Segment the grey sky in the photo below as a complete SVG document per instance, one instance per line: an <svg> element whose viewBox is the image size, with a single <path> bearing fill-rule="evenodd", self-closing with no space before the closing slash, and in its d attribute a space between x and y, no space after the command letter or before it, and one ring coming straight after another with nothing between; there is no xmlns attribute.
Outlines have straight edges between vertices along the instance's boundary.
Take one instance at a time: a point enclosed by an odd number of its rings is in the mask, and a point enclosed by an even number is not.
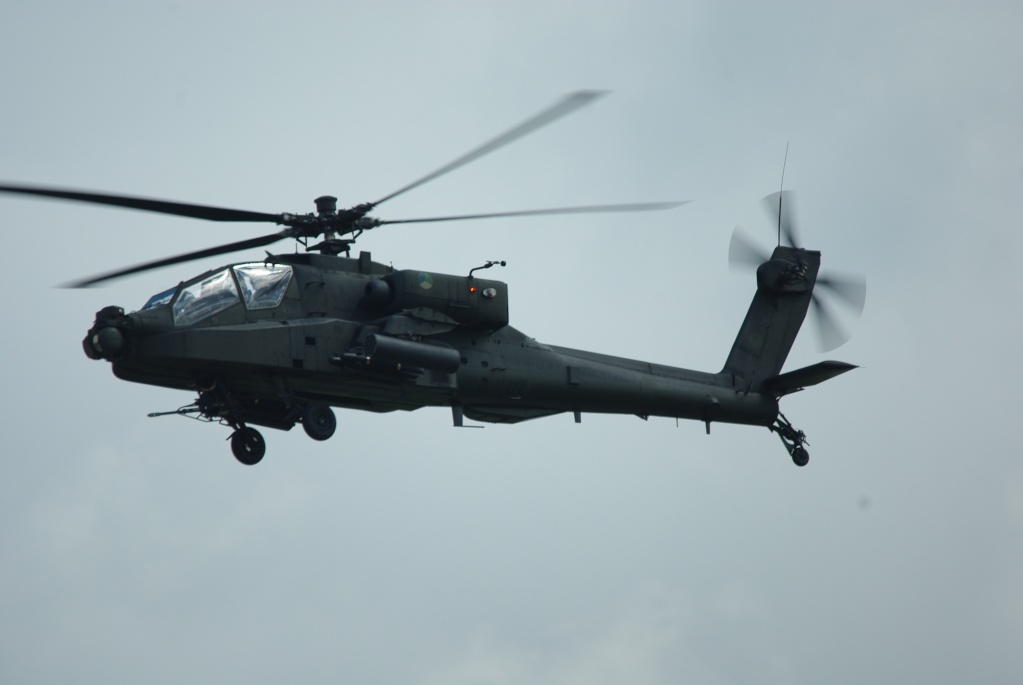
<svg viewBox="0 0 1023 685"><path fill-rule="evenodd" d="M380 228L358 245L397 267L461 273L490 259L506 259L513 325L542 341L703 370L720 369L754 290L753 275L728 273L726 254L735 224L771 243L759 199L777 189L784 146L791 143L785 186L797 189L803 241L823 251L825 267L867 276L867 308L848 345L821 357L807 325L786 365L791 369L831 357L864 368L783 401L783 412L810 436L811 464L797 470L767 430L655 420L561 416L515 426L456 431L442 409L380 416L340 411L338 435L322 445L297 432L265 431L269 456L255 469L235 464L221 428L145 414L186 404L187 394L122 383L82 354L79 341L102 305L136 308L154 293L226 259L173 267L86 291L53 288L68 279L255 235L255 229L53 202L0 198L5 329L2 339L4 468L0 489L0 682L103 682L622 683L1021 682L1023 672L1023 469L1018 442L1023 245L1022 6L1017 2L930 3L664 2L202 3L6 2L0 12L0 179L110 191L271 212L307 212L321 193L351 204L384 196L579 88L609 89L612 95L508 148L387 203L382 219L579 204L691 199L687 206L657 215L564 217Z"/></svg>

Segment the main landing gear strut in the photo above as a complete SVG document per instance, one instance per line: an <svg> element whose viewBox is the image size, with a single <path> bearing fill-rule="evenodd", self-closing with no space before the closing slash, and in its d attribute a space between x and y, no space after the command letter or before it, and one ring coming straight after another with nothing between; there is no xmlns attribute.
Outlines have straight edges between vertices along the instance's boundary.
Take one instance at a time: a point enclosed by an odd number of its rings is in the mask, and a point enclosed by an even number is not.
<svg viewBox="0 0 1023 685"><path fill-rule="evenodd" d="M808 444L804 431L795 429L783 414L779 413L778 417L773 425L769 426L770 431L777 433L795 464L800 467L806 466L809 460L809 454L804 445Z"/></svg>

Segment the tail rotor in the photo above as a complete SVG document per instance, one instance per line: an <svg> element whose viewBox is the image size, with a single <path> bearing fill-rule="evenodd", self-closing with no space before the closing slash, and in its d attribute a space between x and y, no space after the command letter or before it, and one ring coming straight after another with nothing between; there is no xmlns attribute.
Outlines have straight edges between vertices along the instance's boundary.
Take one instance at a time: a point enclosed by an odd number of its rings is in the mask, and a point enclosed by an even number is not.
<svg viewBox="0 0 1023 685"><path fill-rule="evenodd" d="M817 279L811 301L811 306L815 313L820 351L830 351L844 344L851 337L840 323L832 303L840 302L850 318L858 318L862 313L865 304L866 290L865 278L852 274L821 274ZM782 246L783 241L793 248L801 249L796 226L794 206L794 191L787 190L774 193L764 198L762 203L770 219L776 223L778 247ZM729 265L732 270L757 268L771 259L770 253L738 225L733 231L729 248Z"/></svg>

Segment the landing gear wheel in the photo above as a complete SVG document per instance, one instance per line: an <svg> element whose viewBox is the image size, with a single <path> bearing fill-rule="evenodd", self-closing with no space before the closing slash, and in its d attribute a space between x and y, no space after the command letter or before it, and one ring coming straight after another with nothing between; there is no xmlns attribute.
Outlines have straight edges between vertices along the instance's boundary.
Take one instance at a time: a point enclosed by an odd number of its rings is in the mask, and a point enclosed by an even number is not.
<svg viewBox="0 0 1023 685"><path fill-rule="evenodd" d="M332 410L326 404L314 403L308 405L303 412L302 421L303 427L308 436L317 441L324 441L332 437L336 428L336 419Z"/></svg>
<svg viewBox="0 0 1023 685"><path fill-rule="evenodd" d="M266 449L265 442L262 436L256 429L249 427L243 427L233 433L231 437L231 447L234 455L239 462L249 466L257 464L263 458Z"/></svg>
<svg viewBox="0 0 1023 685"><path fill-rule="evenodd" d="M806 449L802 447L795 447L792 452L792 459L796 466L802 467L807 465L809 461L809 455Z"/></svg>
<svg viewBox="0 0 1023 685"><path fill-rule="evenodd" d="M802 467L807 465L809 461L809 455L804 445L808 444L805 433L796 429L780 412L773 425L769 426L770 431L777 433L796 466Z"/></svg>

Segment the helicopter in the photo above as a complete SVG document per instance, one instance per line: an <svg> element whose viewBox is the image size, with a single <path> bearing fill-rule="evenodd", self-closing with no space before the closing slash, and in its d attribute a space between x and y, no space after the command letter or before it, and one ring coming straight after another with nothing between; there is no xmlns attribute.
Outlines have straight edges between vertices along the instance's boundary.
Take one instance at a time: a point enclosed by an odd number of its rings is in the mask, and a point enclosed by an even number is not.
<svg viewBox="0 0 1023 685"><path fill-rule="evenodd" d="M796 466L808 464L807 437L779 411L780 398L857 368L845 362L826 361L782 374L781 369L811 305L831 348L845 340L820 294L828 291L861 312L866 294L862 278L819 276L821 252L799 247L791 211L791 190L765 197L770 213L777 213L777 245L769 255L737 228L728 250L731 263L756 267L756 293L720 372L694 371L542 343L510 326L508 286L476 273L505 263L492 259L461 276L383 265L364 250L353 258L351 248L364 232L390 224L587 213L667 210L684 202L579 206L395 220L379 219L369 214L383 203L482 157L596 100L602 91L579 91L444 166L376 201L339 209L335 196L317 197L315 214L276 214L76 190L0 183L0 192L97 204L213 221L270 223L284 227L270 234L136 265L66 284L81 287L202 258L262 247L289 238L306 249L215 268L153 295L136 312L112 305L99 310L81 345L89 359L107 361L118 379L196 393L195 401L176 410L148 416L180 415L232 428L231 449L239 463L255 466L266 455L266 441L254 426L288 431L300 423L310 439L329 440L338 426L333 408L383 412L449 407L454 427L466 427L466 420L504 425L570 412L578 424L583 413L627 414L702 421L708 434L713 422L766 427L777 435Z"/></svg>

